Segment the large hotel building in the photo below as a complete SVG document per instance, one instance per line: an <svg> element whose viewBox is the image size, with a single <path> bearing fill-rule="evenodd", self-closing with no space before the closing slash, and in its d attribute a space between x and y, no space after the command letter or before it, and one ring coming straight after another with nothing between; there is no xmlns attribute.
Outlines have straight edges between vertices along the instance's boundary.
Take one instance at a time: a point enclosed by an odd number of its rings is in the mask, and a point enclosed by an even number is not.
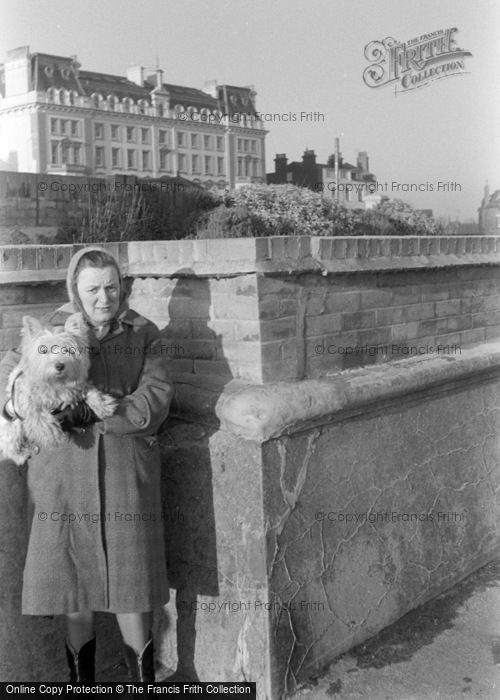
<svg viewBox="0 0 500 700"><path fill-rule="evenodd" d="M265 130L261 121L256 118L255 93L252 87L238 87L207 82L204 90L165 83L161 69L130 68L125 77L81 70L76 58L30 52L27 46L9 50L5 62L0 65L0 170L50 174L106 176L129 174L141 177L181 176L206 187L231 188L250 183L265 183Z"/></svg>

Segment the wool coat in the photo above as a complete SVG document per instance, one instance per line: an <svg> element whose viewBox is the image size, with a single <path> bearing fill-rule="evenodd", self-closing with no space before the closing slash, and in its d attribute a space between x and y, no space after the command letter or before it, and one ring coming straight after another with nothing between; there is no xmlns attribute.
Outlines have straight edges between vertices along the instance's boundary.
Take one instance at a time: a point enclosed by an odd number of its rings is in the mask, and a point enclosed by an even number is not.
<svg viewBox="0 0 500 700"><path fill-rule="evenodd" d="M33 514L23 580L22 614L49 615L89 610L119 613L149 611L167 602L169 598L164 546L160 481L160 452L156 432L167 415L172 392L157 326L128 307L125 302L121 308L108 334L100 341L91 333L89 344L91 363L89 379L99 389L118 398L118 408L114 415L87 427L80 433L72 432L67 444L57 449L43 449L28 460L28 482ZM20 360L17 351L11 351L0 365L0 407L6 402L5 388L9 371ZM57 329L75 309L71 301L57 310L50 318L50 325Z"/></svg>

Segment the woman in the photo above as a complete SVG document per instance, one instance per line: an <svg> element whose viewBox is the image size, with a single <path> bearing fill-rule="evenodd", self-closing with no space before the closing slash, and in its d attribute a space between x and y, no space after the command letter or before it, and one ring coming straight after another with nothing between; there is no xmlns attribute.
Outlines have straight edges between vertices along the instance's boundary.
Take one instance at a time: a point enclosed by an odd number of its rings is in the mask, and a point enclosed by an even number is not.
<svg viewBox="0 0 500 700"><path fill-rule="evenodd" d="M58 309L48 320L57 330L73 312L81 312L89 327L90 381L99 389L118 398L118 408L113 416L100 421L84 403L57 413L61 426L69 435L68 443L61 448L41 451L29 460L28 484L34 510L23 580L22 613L30 615L65 615L67 622L66 652L72 681L93 682L95 649L94 612L99 611L115 612L125 644L125 656L132 680L154 681L153 646L150 630L152 609L167 603L169 597L162 530L160 486L160 455L156 433L167 415L172 394L157 328L153 323L128 308L123 281L117 261L104 248L88 247L77 252L70 262L67 275L68 303ZM0 404L4 417L14 418L16 414L11 397L4 395L8 374L19 360L19 354L13 350L3 360L0 369ZM47 513L47 520L37 519L37 513Z"/></svg>

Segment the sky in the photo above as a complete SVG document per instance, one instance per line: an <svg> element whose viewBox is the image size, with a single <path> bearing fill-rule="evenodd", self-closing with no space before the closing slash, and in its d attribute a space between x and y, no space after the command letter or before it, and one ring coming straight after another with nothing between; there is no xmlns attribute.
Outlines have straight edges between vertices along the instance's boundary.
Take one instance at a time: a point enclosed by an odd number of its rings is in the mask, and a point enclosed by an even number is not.
<svg viewBox="0 0 500 700"><path fill-rule="evenodd" d="M206 81L216 79L219 84L255 85L257 110L266 115L295 115L295 120L265 119L267 172L273 171L275 153L286 153L289 161L300 160L305 148L314 149L321 163L334 151L334 140L338 136L343 159L355 164L358 151L368 151L371 171L390 197L398 197L419 208L431 208L436 216L475 221L487 181L492 192L500 186L500 0L303 0L77 0L0 0L0 61L9 48L29 44L31 51L67 56L76 54L83 69L124 75L130 65L155 66L158 60L166 82L202 88ZM401 42L451 27L457 28L456 44L473 55L465 59L465 74L433 81L425 87L395 94L393 84L370 89L362 79L369 62L364 55L365 45L391 37ZM324 116L312 121L301 119L301 112L317 112ZM437 183L450 183L448 189Z"/></svg>

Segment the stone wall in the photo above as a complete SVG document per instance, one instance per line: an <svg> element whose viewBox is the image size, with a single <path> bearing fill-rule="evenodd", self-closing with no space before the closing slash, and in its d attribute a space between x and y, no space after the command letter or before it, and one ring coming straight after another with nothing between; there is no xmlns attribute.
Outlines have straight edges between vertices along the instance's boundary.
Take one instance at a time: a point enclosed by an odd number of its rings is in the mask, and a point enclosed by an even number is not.
<svg viewBox="0 0 500 700"><path fill-rule="evenodd" d="M499 458L498 391L500 356L493 341L500 336L500 237L409 238L284 238L182 241L108 244L131 280L131 306L158 323L175 387L175 400L162 436L166 555L175 600L156 619L158 662L201 680L256 679L260 698L276 698L339 654L453 584L499 552L494 527L498 514ZM23 314L39 316L65 300L64 276L67 264L77 246L0 246L0 351L16 345ZM8 554L1 576L14 571L5 605L1 675L7 679L43 679L51 651L34 663L36 643L59 623L20 618L18 600L26 531L18 527L26 498L22 471L9 466L1 472L14 525L4 526L0 549ZM104 620L103 639L114 639L102 652L100 666L121 653L115 629ZM65 677L63 656L57 651L54 677ZM22 645L27 645L31 665L20 661Z"/></svg>
<svg viewBox="0 0 500 700"><path fill-rule="evenodd" d="M142 191L159 191L168 196L181 193L191 188L198 189L196 185L170 177L165 177L158 179L142 179L132 175L116 175L111 178L88 177L84 175L45 174L0 171L0 231L8 227L35 235L38 227L40 234L49 233L64 224L71 224L88 211L90 201L94 200L98 196L119 197L132 192L140 185Z"/></svg>
<svg viewBox="0 0 500 700"><path fill-rule="evenodd" d="M56 227L81 213L81 205L84 200L85 188L99 187L99 183L105 183L103 179L73 176L69 178L64 176L39 174L7 172L0 172L0 226L14 226L19 228L30 227ZM74 189L70 191L68 187L70 183ZM78 195L78 187L83 188Z"/></svg>

